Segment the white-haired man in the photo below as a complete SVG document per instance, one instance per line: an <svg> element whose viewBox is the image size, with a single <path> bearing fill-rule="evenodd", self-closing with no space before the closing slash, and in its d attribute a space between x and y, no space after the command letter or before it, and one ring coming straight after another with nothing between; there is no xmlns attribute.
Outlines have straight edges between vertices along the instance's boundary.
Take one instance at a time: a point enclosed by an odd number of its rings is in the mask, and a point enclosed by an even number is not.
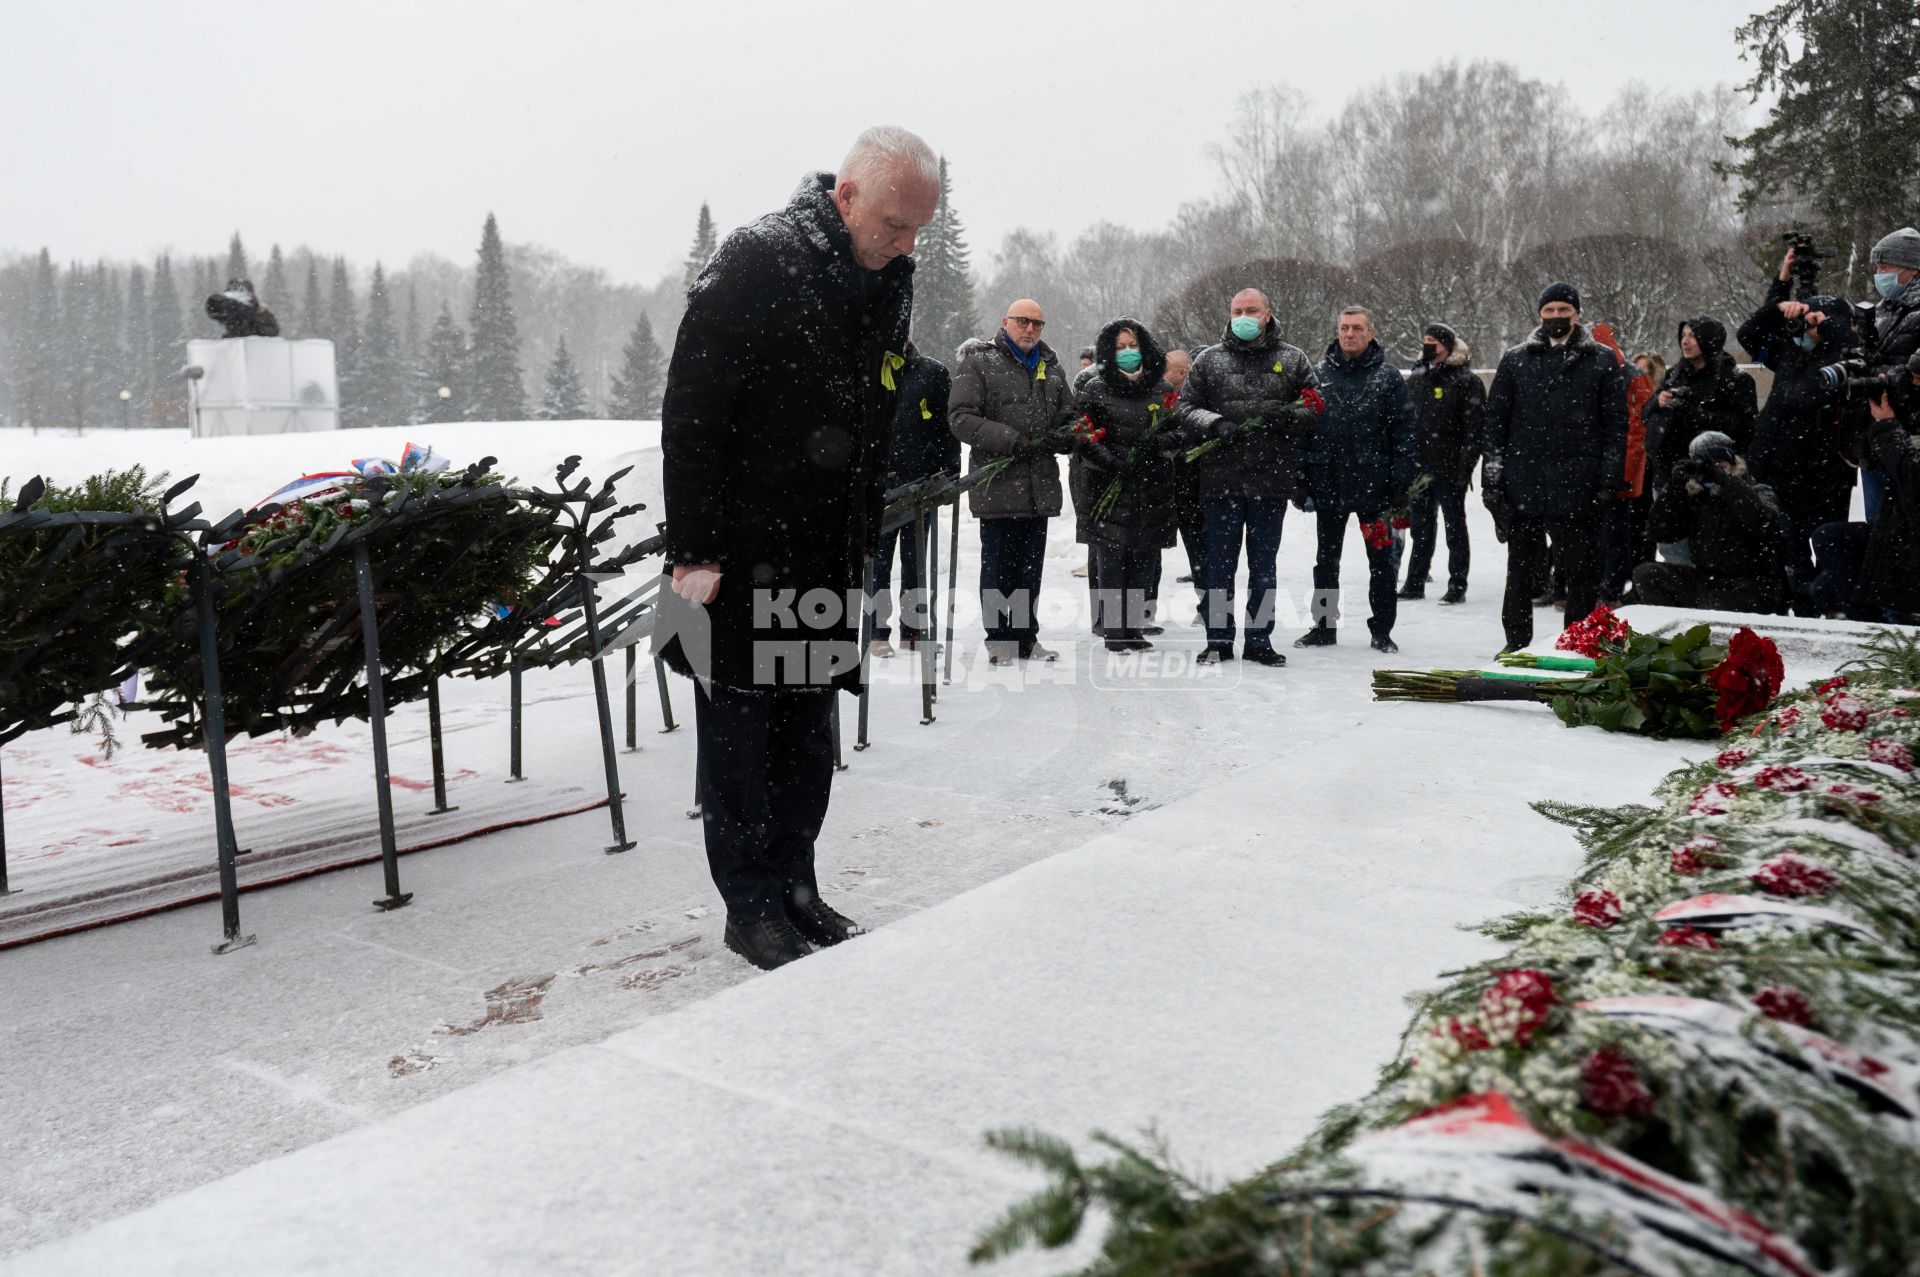
<svg viewBox="0 0 1920 1277"><path fill-rule="evenodd" d="M659 651L676 670L697 679L698 782L710 868L727 906L726 945L760 967L773 968L861 930L819 899L813 864L814 843L827 811L832 773L832 691L858 689L860 609L844 605L866 579L864 565L877 544L888 459L888 428L907 344L915 236L933 217L940 195L938 159L921 139L901 129L875 128L859 136L837 174L810 173L786 206L729 235L693 285L673 351L662 410L663 489L673 592L656 633Z"/></svg>

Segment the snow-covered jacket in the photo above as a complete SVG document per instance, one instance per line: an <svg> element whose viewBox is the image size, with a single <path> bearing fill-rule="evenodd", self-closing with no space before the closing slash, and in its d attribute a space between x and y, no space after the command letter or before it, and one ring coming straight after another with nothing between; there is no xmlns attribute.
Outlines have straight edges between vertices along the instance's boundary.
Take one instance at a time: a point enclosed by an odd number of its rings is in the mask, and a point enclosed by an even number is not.
<svg viewBox="0 0 1920 1277"><path fill-rule="evenodd" d="M1483 486L1489 505L1507 504L1518 513L1537 517L1596 518L1603 500L1612 500L1624 472L1628 425L1624 378L1613 352L1595 343L1580 324L1575 324L1566 343L1556 348L1540 329L1501 357L1488 395Z"/></svg>
<svg viewBox="0 0 1920 1277"><path fill-rule="evenodd" d="M1386 361L1384 349L1374 340L1357 356L1348 357L1335 342L1330 344L1316 372L1327 410L1312 423L1303 440L1308 488L1318 509L1355 511L1369 518L1407 504L1407 492L1416 474L1415 420L1404 377Z"/></svg>
<svg viewBox="0 0 1920 1277"><path fill-rule="evenodd" d="M1416 418L1415 453L1418 472L1433 476L1433 482L1443 488L1465 488L1482 453L1486 392L1478 375L1470 368L1471 351L1465 340L1458 340L1451 353L1442 363L1417 365L1407 378L1407 389Z"/></svg>
<svg viewBox="0 0 1920 1277"><path fill-rule="evenodd" d="M1194 442L1186 427L1186 413L1164 375L1167 357L1152 333L1136 320L1122 317L1104 326L1096 341L1096 362L1078 383L1078 404L1096 427L1107 431L1102 442L1076 444L1069 465L1069 483L1077 515L1076 536L1082 542L1146 549L1173 546L1177 524L1174 486L1176 461ZM1137 378L1128 378L1113 362L1117 336L1124 327L1134 331L1144 358ZM1112 508L1101 518L1094 518L1094 510L1116 478L1122 484Z"/></svg>
<svg viewBox="0 0 1920 1277"><path fill-rule="evenodd" d="M1181 394L1181 404L1193 410L1190 429L1215 432L1260 418L1261 426L1229 434L1226 441L1195 463L1193 482L1200 500L1241 497L1287 500L1299 493L1304 481L1304 458L1299 449L1308 422L1287 411L1305 388L1319 386L1310 358L1300 349L1281 340L1277 325L1271 320L1253 342L1241 342L1228 329L1219 343L1198 353Z"/></svg>
<svg viewBox="0 0 1920 1277"><path fill-rule="evenodd" d="M970 448L969 473L1009 455L1014 460L1004 471L968 490L969 507L976 518L1049 517L1062 513L1063 497L1057 454L1040 441L1063 430L1079 414L1071 393L1071 375L1044 340L1036 346L1037 359L1031 369L1016 353L1002 330L992 340L970 339L961 346L950 398L949 421L952 434Z"/></svg>

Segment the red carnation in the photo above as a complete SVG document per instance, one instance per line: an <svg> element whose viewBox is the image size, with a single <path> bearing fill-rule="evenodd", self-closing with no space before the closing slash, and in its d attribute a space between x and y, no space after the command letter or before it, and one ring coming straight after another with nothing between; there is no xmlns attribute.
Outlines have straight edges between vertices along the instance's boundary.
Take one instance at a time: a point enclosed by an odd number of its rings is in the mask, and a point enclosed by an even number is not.
<svg viewBox="0 0 1920 1277"><path fill-rule="evenodd" d="M1161 403L1163 411L1173 412L1179 405L1179 393L1171 391L1163 396Z"/></svg>
<svg viewBox="0 0 1920 1277"><path fill-rule="evenodd" d="M1764 863L1751 876L1751 881L1769 894L1786 897L1824 896L1832 890L1834 880L1832 872L1823 865L1792 852L1786 852Z"/></svg>
<svg viewBox="0 0 1920 1277"><path fill-rule="evenodd" d="M1789 729L1798 723L1803 715L1799 706L1790 706L1773 714L1771 720L1775 726L1782 730Z"/></svg>
<svg viewBox="0 0 1920 1277"><path fill-rule="evenodd" d="M1754 994L1753 1000L1757 1008L1770 1019L1803 1027L1812 1027L1812 1013L1808 999L1802 991L1790 985L1777 984L1764 987Z"/></svg>
<svg viewBox="0 0 1920 1277"><path fill-rule="evenodd" d="M1483 992L1481 999L1482 1012L1491 1022L1500 1023L1511 1017L1514 1023L1513 1037L1516 1044L1523 1047L1528 1044L1536 1031L1546 1022L1557 999L1552 980L1546 973L1533 969L1517 969L1504 973L1496 983Z"/></svg>
<svg viewBox="0 0 1920 1277"><path fill-rule="evenodd" d="M1849 687L1849 680L1843 675L1838 675L1818 685L1816 689L1817 694L1824 695Z"/></svg>
<svg viewBox="0 0 1920 1277"><path fill-rule="evenodd" d="M1572 651L1592 659L1599 659L1608 647L1624 642L1631 634L1628 622L1603 605L1597 607L1583 620L1566 627L1555 643L1556 649Z"/></svg>
<svg viewBox="0 0 1920 1277"><path fill-rule="evenodd" d="M1740 719L1764 709L1784 682L1784 666L1773 642L1744 627L1731 638L1725 659L1706 674L1705 681L1716 692L1715 713L1723 733Z"/></svg>
<svg viewBox="0 0 1920 1277"><path fill-rule="evenodd" d="M1887 738L1874 738L1869 740L1867 750L1868 759L1873 762L1892 766L1904 772L1914 771L1914 764L1911 750L1905 743Z"/></svg>
<svg viewBox="0 0 1920 1277"><path fill-rule="evenodd" d="M1623 916L1622 902L1616 894L1606 889L1590 887L1581 890L1576 896L1572 911L1574 920L1579 923L1601 929L1609 928L1617 924Z"/></svg>
<svg viewBox="0 0 1920 1277"><path fill-rule="evenodd" d="M1844 782L1834 782L1825 788L1824 793L1838 799L1865 804L1882 801L1883 797L1880 793Z"/></svg>
<svg viewBox="0 0 1920 1277"><path fill-rule="evenodd" d="M1300 393L1300 400L1317 414L1324 414L1326 410L1326 405L1323 398L1317 390L1311 387L1306 387Z"/></svg>
<svg viewBox="0 0 1920 1277"><path fill-rule="evenodd" d="M1476 1025L1464 1023L1457 1018L1449 1018L1444 1032L1457 1043L1462 1051L1474 1051L1488 1049L1491 1043L1483 1029Z"/></svg>
<svg viewBox="0 0 1920 1277"><path fill-rule="evenodd" d="M1581 1072L1582 1103L1597 1114L1608 1118L1645 1114L1651 1110L1652 1096L1640 1079L1634 1061L1618 1048L1609 1047L1593 1052L1583 1064Z"/></svg>
<svg viewBox="0 0 1920 1277"><path fill-rule="evenodd" d="M1799 792L1809 789L1813 780L1805 771L1790 765L1776 765L1763 768L1750 779L1757 788L1769 789L1779 792Z"/></svg>
<svg viewBox="0 0 1920 1277"><path fill-rule="evenodd" d="M1689 803L1689 814L1709 816L1726 814L1728 803L1740 793L1738 786L1728 782L1711 782L1696 793Z"/></svg>
<svg viewBox="0 0 1920 1277"><path fill-rule="evenodd" d="M1860 731L1866 727L1869 719L1869 710L1865 701L1849 694L1841 694L1832 698L1822 712L1821 721L1829 729L1837 731Z"/></svg>
<svg viewBox="0 0 1920 1277"><path fill-rule="evenodd" d="M1383 549L1392 545L1392 536L1387 522L1384 518L1361 523L1361 529L1364 543L1368 549Z"/></svg>
<svg viewBox="0 0 1920 1277"><path fill-rule="evenodd" d="M1719 942L1713 935L1703 930L1687 925L1682 925L1665 929L1657 939L1657 943L1662 946L1681 948L1692 948L1710 951L1719 949Z"/></svg>
<svg viewBox="0 0 1920 1277"><path fill-rule="evenodd" d="M1672 850L1670 854L1670 872L1682 876L1696 876L1704 872L1705 867L1691 846L1682 846Z"/></svg>
<svg viewBox="0 0 1920 1277"><path fill-rule="evenodd" d="M1746 747L1728 749L1717 755L1714 761L1717 766L1724 770L1730 770L1742 766L1752 758L1754 752Z"/></svg>

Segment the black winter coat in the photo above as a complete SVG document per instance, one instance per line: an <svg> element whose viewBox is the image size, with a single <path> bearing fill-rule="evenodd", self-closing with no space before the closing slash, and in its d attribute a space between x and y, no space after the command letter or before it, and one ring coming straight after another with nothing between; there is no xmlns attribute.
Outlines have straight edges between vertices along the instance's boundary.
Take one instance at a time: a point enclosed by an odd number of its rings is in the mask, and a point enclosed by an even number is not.
<svg viewBox="0 0 1920 1277"><path fill-rule="evenodd" d="M1175 461L1194 443L1185 426L1186 416L1171 385L1164 380L1166 355L1154 336L1136 320L1125 318L1109 323L1096 338L1096 362L1077 386L1077 400L1083 412L1108 433L1102 442L1077 444L1069 462L1069 484L1077 516L1076 540L1142 550L1173 546L1177 527L1175 491ZM1123 327L1134 330L1144 357L1138 378L1128 378L1113 362L1117 335ZM1115 478L1121 482L1120 494L1104 519L1095 519L1093 512Z"/></svg>
<svg viewBox="0 0 1920 1277"><path fill-rule="evenodd" d="M1871 531L1855 597L1864 604L1920 615L1920 445L1896 422L1873 422L1870 433L1872 462L1887 475L1887 489Z"/></svg>
<svg viewBox="0 0 1920 1277"><path fill-rule="evenodd" d="M1418 472L1432 476L1433 483L1443 489L1465 489L1483 448L1486 388L1470 366L1471 352L1465 341L1458 341L1449 357L1438 365L1417 364L1407 378L1407 390L1416 418L1415 458Z"/></svg>
<svg viewBox="0 0 1920 1277"><path fill-rule="evenodd" d="M833 175L818 173L805 178L787 206L730 234L693 285L673 349L662 408L663 485L668 565L718 563L723 574L717 598L703 610L711 629L711 678L733 689L822 684L826 674L847 691L858 687L858 616L841 607L832 624L781 629L776 608L766 608L757 630L754 603L824 588L844 598L864 577L864 561L877 544L888 457L887 433L897 394L884 388L907 341L913 264L903 255L869 276L855 267L849 234L831 198ZM664 612L655 647L680 674L705 672ZM798 640L809 644L799 668L775 660Z"/></svg>
<svg viewBox="0 0 1920 1277"><path fill-rule="evenodd" d="M1779 607L1786 593L1784 551L1786 534L1778 501L1771 488L1745 475L1726 475L1720 480L1718 494L1687 492L1687 475L1676 467L1667 477L1649 516L1649 532L1656 542L1689 541L1691 561L1706 589L1736 590Z"/></svg>
<svg viewBox="0 0 1920 1277"><path fill-rule="evenodd" d="M1657 486L1664 484L1674 466L1688 458L1691 441L1702 432L1715 431L1732 438L1736 454L1749 455L1757 409L1756 383L1725 350L1725 327L1711 317L1699 316L1683 321L1681 328L1692 328L1706 362L1698 370L1683 358L1670 368L1641 413L1647 430L1648 474ZM1683 390L1684 396L1666 409L1659 406L1659 394Z"/></svg>
<svg viewBox="0 0 1920 1277"><path fill-rule="evenodd" d="M1777 304L1788 299L1790 284L1775 279L1762 305L1737 333L1739 344L1776 375L1767 399L1757 417L1747 460L1756 478L1772 487L1786 504L1792 505L1800 495L1845 491L1853 485L1853 470L1839 450L1849 418L1864 417L1865 404L1848 406L1822 381L1817 369L1846 355L1856 346L1849 307L1837 298L1817 307L1829 316L1813 350L1801 350L1788 334Z"/></svg>
<svg viewBox="0 0 1920 1277"><path fill-rule="evenodd" d="M1498 366L1487 399L1483 492L1490 507L1505 503L1518 513L1536 517L1584 519L1599 517L1603 492L1609 501L1623 485L1629 421L1623 366L1611 350L1594 342L1584 327L1576 323L1568 342L1556 349L1538 328L1526 342L1505 352Z"/></svg>
<svg viewBox="0 0 1920 1277"><path fill-rule="evenodd" d="M1407 505L1407 492L1416 474L1415 419L1404 378L1386 359L1384 349L1374 340L1357 356L1347 357L1335 341L1316 369L1326 409L1304 437L1307 484L1317 510L1352 511L1371 517Z"/></svg>
<svg viewBox="0 0 1920 1277"><path fill-rule="evenodd" d="M1306 423L1296 424L1285 410L1299 398L1303 389L1319 385L1309 357L1300 349L1281 340L1273 321L1252 343L1241 342L1228 331L1219 343L1197 354L1181 396L1182 405L1193 410L1190 427L1197 432L1237 426L1259 417L1263 425L1233 434L1194 465L1194 486L1201 501L1234 496L1288 501L1302 489L1305 459L1300 450Z"/></svg>
<svg viewBox="0 0 1920 1277"><path fill-rule="evenodd" d="M896 375L898 395L891 423L887 488L945 473L958 474L961 448L947 425L951 379L945 364L924 355L913 355Z"/></svg>

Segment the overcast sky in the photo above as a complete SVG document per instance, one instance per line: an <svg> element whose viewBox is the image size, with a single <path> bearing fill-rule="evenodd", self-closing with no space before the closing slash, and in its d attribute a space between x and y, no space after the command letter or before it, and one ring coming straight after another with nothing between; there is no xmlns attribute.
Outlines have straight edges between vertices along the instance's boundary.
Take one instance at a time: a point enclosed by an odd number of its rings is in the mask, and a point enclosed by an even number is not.
<svg viewBox="0 0 1920 1277"><path fill-rule="evenodd" d="M726 2L415 0L172 4L6 0L0 76L0 251L51 248L56 260L221 250L237 226L258 259L274 241L396 266L423 250L469 260L489 209L509 240L538 242L629 282L652 283L684 257L702 198L725 229L781 203L807 168L832 168L861 126L888 121L917 130L953 163L956 201L981 267L1006 231L1024 223L1070 236L1101 218L1151 228L1215 185L1205 146L1222 138L1240 92L1284 80L1331 114L1357 87L1448 59L1498 58L1565 88L1584 109L1597 110L1631 79L1676 92L1746 79L1730 33L1762 0L1602 0L1598 3L1294 3L1289 0L1050 3Z"/></svg>

